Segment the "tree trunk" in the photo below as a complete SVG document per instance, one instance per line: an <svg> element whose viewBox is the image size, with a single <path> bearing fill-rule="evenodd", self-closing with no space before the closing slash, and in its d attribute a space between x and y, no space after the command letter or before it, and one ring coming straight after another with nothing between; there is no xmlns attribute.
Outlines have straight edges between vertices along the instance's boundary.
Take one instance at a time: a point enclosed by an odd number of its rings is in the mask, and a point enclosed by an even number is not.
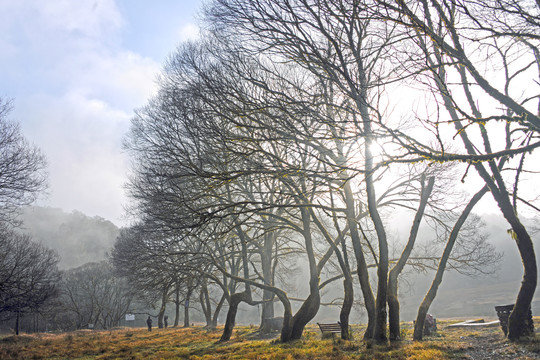
<svg viewBox="0 0 540 360"><path fill-rule="evenodd" d="M387 294L389 325L389 337L391 341L400 340L400 307L398 295L398 276L389 276L388 283L388 296Z"/></svg>
<svg viewBox="0 0 540 360"><path fill-rule="evenodd" d="M160 309L158 315L158 328L163 328L163 320L166 309L166 306L168 298L168 287L166 287L163 291L162 295L162 299Z"/></svg>
<svg viewBox="0 0 540 360"><path fill-rule="evenodd" d="M175 318L174 322L173 327L177 327L179 325L180 311L180 289L179 285L177 285L175 291Z"/></svg>
<svg viewBox="0 0 540 360"><path fill-rule="evenodd" d="M350 229L351 239L356 260L357 266L357 273L359 280L368 317L368 322L366 330L364 334L364 339L369 339L373 337L373 333L375 318L375 301L371 287L368 269L361 243L354 206L354 200L352 191L349 182L347 182L344 187L347 221Z"/></svg>
<svg viewBox="0 0 540 360"><path fill-rule="evenodd" d="M293 317L292 331L290 340L297 340L301 338L305 327L313 318L317 313L320 306L320 296L319 291L315 291L317 292L312 292L304 302L301 307Z"/></svg>
<svg viewBox="0 0 540 360"><path fill-rule="evenodd" d="M340 313L341 338L345 340L352 340L352 335L349 330L349 318L352 307L354 300L353 282L351 275L346 275L343 282L344 288L344 299Z"/></svg>
<svg viewBox="0 0 540 360"><path fill-rule="evenodd" d="M226 298L225 294L223 294L214 311L214 314L212 318L212 326L213 328L217 327L218 323L219 315L222 307L226 299Z"/></svg>
<svg viewBox="0 0 540 360"><path fill-rule="evenodd" d="M422 189L421 193L420 202L413 221L408 241L398 261L390 272L388 280L388 293L387 297L389 316L389 328L390 340L398 340L400 337L400 308L398 294L398 278L404 267L413 249L419 229L420 224L423 217L426 205L433 189L435 178L430 176L426 187L425 180L425 175L422 175L421 184Z"/></svg>
<svg viewBox="0 0 540 360"><path fill-rule="evenodd" d="M366 136L364 147L365 157L365 167L366 171L365 176L366 188L368 204L368 210L377 235L379 251L379 259L377 269L378 280L376 301L375 306L375 322L373 330L373 338L380 343L387 341L386 327L387 329L387 311L386 307L387 303L388 269L389 268L388 255L388 246L386 234L382 220L378 211L375 190L373 182L374 169L373 164L373 158L370 147L372 139L371 136L371 125L369 117L362 114Z"/></svg>
<svg viewBox="0 0 540 360"><path fill-rule="evenodd" d="M252 297L251 288L247 282L244 282L245 290L240 293L236 293L230 296L229 303L229 308L227 315L223 333L220 341L229 341L235 325L235 320L239 304L242 302L252 304ZM239 224L236 228L238 236L241 241L241 250L243 274L244 279L249 279L249 267L247 247L247 240Z"/></svg>
<svg viewBox="0 0 540 360"><path fill-rule="evenodd" d="M243 301L249 301L250 294L244 291L244 292L231 295L229 303L229 310L228 310L223 332L221 337L219 341L222 342L230 340L235 324L235 320L237 313L239 304Z"/></svg>
<svg viewBox="0 0 540 360"><path fill-rule="evenodd" d="M293 317L292 322L291 340L296 340L301 338L305 327L318 312L320 305L319 278L319 274L316 263L313 247L313 243L311 233L311 216L309 212L305 207L301 207L300 211L301 211L303 226L303 230L302 234L304 238L306 249L306 253L308 257L310 274L310 293L308 297L297 312Z"/></svg>
<svg viewBox="0 0 540 360"><path fill-rule="evenodd" d="M16 314L15 330L15 334L18 335L19 335L20 318L20 314L18 310Z"/></svg>
<svg viewBox="0 0 540 360"><path fill-rule="evenodd" d="M524 269L524 273L522 283L516 299L515 305L508 319L508 339L512 341L519 340L521 337L534 335L534 327L530 322L528 314L537 284L537 267L535 253L533 243L527 231L515 213L508 198L503 198L502 201L498 201L501 210L506 219L510 223L513 232L512 236L516 242L522 261Z"/></svg>
<svg viewBox="0 0 540 360"><path fill-rule="evenodd" d="M438 265L437 271L431 285L418 310L413 335L413 340L422 340L425 319L432 302L435 298L439 287L441 283L447 263L456 240L460 230L473 208L488 191L488 187L484 186L481 190L474 195L469 202L456 222L450 234L446 245Z"/></svg>
<svg viewBox="0 0 540 360"><path fill-rule="evenodd" d="M489 188L503 215L510 225L512 237L516 242L522 261L524 272L522 283L516 299L515 305L509 317L508 328L508 336L509 340L514 341L518 340L522 337L534 334L534 328L529 320L528 314L537 284L537 266L534 248L532 240L526 229L519 219L510 201L510 195L507 190L499 170L493 161L489 163L493 176L492 178L481 164L475 164L475 167Z"/></svg>
<svg viewBox="0 0 540 360"><path fill-rule="evenodd" d="M527 231L519 219L510 201L510 197L500 171L505 160L502 157L498 167L493 159L487 162L491 171L491 175L482 163L474 163L474 167L486 184L505 218L511 226L512 236L516 242L522 261L524 272L522 283L512 312L509 317L508 338L513 341L518 340L521 336L531 335L534 331L529 324L528 313L537 284L537 266L533 243ZM463 126L451 100L447 94L446 89L440 80L445 78L444 67L438 67L440 74L435 78L446 107L454 121L454 125L460 136L469 154L477 154L474 146ZM480 84L491 96L499 100L515 113L529 113L523 107L512 101L508 103L509 97L501 99L502 94L495 92L486 81L482 80ZM482 134L487 152L492 152L488 137L484 128ZM474 113L477 118L482 118L473 102L469 101ZM474 71L470 74L478 80L478 73ZM462 69L458 68L463 79L465 73ZM463 82L467 89L467 81Z"/></svg>
<svg viewBox="0 0 540 360"><path fill-rule="evenodd" d="M342 306L340 313L341 335L342 339L347 340L352 340L352 335L349 330L349 320L350 314L354 301L354 297L353 280L352 275L350 270L350 266L348 258L348 251L345 240L343 237L341 241L343 255L340 264L344 275L344 279L343 283L344 287L344 298ZM340 254L336 250L336 255Z"/></svg>
<svg viewBox="0 0 540 360"><path fill-rule="evenodd" d="M281 332L280 341L284 343L292 340L293 320L292 312L292 308L289 300L284 292L276 294L282 303L284 308L284 315L283 326Z"/></svg>
<svg viewBox="0 0 540 360"><path fill-rule="evenodd" d="M206 279L203 279L201 286L201 289L199 298L202 310L205 317L206 325L208 328L212 327L212 314L211 305L210 303Z"/></svg>
<svg viewBox="0 0 540 360"><path fill-rule="evenodd" d="M264 244L261 253L261 264L264 284L266 285L273 286L272 267L272 252L274 241L274 233L266 233L264 236ZM261 333L269 333L272 329L270 322L267 320L274 318L274 306L273 301L274 297L274 293L267 289L263 289L263 299L260 329Z"/></svg>
<svg viewBox="0 0 540 360"><path fill-rule="evenodd" d="M189 309L190 307L190 300L192 293L192 288L188 288L188 291L187 291L184 309L184 327L190 327Z"/></svg>

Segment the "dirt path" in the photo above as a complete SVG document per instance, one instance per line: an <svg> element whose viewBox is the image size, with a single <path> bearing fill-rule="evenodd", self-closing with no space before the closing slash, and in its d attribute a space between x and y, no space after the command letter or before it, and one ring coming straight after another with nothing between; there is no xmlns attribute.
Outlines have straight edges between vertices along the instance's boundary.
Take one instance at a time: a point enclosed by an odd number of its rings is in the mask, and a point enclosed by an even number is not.
<svg viewBox="0 0 540 360"><path fill-rule="evenodd" d="M540 359L540 354L534 352L522 345L509 342L503 335L501 331L485 331L479 332L472 336L462 337L461 339L466 345L462 359L478 360L499 359L518 359L522 360L535 359Z"/></svg>

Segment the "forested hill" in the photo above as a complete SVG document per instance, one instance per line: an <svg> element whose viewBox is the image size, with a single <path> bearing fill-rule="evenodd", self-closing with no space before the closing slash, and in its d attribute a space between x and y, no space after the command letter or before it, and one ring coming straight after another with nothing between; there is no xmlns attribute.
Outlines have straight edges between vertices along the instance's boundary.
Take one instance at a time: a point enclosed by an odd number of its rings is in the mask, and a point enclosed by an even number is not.
<svg viewBox="0 0 540 360"><path fill-rule="evenodd" d="M95 262L105 259L106 253L110 251L118 234L118 227L111 222L100 217L90 217L78 211L67 213L60 209L47 207L27 207L21 216L23 223L22 231L30 235L36 241L57 251L61 258L60 265L61 270L80 266L88 262Z"/></svg>

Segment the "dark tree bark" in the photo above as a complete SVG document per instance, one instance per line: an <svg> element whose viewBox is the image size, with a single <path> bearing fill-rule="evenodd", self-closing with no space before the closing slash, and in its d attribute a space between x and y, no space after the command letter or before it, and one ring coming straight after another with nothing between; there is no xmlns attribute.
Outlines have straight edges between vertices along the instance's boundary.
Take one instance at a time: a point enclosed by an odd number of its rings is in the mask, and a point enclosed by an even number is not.
<svg viewBox="0 0 540 360"><path fill-rule="evenodd" d="M232 294L229 301L229 309L227 313L226 320L220 342L229 341L232 335L234 329L235 323L238 307L240 303L245 302L249 304L253 304L251 297L251 293L245 290L244 292Z"/></svg>
<svg viewBox="0 0 540 360"><path fill-rule="evenodd" d="M169 287L167 286L162 290L162 294L161 305L158 314L158 328L163 328L163 320L166 309L166 306L168 301L169 291Z"/></svg>
<svg viewBox="0 0 540 360"><path fill-rule="evenodd" d="M309 295L300 308L292 318L292 326L291 335L289 340L296 340L301 338L305 327L317 313L320 305L319 280L319 272L316 262L311 231L311 216L308 209L301 207L300 210L303 224L302 233L303 236L309 263L309 271L310 275L309 284ZM306 198L303 203L307 203Z"/></svg>
<svg viewBox="0 0 540 360"><path fill-rule="evenodd" d="M512 237L516 243L522 260L524 271L522 283L513 309L508 320L508 339L515 341L523 337L534 335L534 328L530 323L528 312L531 306L537 283L537 268L535 252L532 240L526 229L517 216L507 194L504 188L498 192L492 190L492 193L498 204L504 216L512 228Z"/></svg>
<svg viewBox="0 0 540 360"><path fill-rule="evenodd" d="M214 314L212 318L212 327L217 328L219 315L221 311L221 309L226 299L226 298L225 294L223 294L214 311Z"/></svg>
<svg viewBox="0 0 540 360"><path fill-rule="evenodd" d="M375 304L375 300L369 279L368 267L365 258L358 229L357 218L355 211L353 194L348 181L344 187L347 220L350 230L354 253L356 258L357 274L360 283L368 318L368 322L366 330L364 334L364 339L369 339L373 337L374 331L376 307Z"/></svg>
<svg viewBox="0 0 540 360"><path fill-rule="evenodd" d="M16 315L15 330L15 334L18 335L19 335L20 316L20 312L18 311L17 310Z"/></svg>
<svg viewBox="0 0 540 360"><path fill-rule="evenodd" d="M186 297L184 305L184 327L190 327L190 320L189 316L190 302L193 291L193 286L188 285L188 289L186 293Z"/></svg>
<svg viewBox="0 0 540 360"><path fill-rule="evenodd" d="M349 318L351 310L353 305L354 299L354 295L352 278L350 275L346 275L343 282L344 290L344 299L340 313L341 338L345 340L352 340L352 334L350 333L349 322Z"/></svg>
<svg viewBox="0 0 540 360"><path fill-rule="evenodd" d="M178 283L176 284L175 293L175 317L173 327L177 327L179 325L180 313L180 288Z"/></svg>
<svg viewBox="0 0 540 360"><path fill-rule="evenodd" d="M208 294L207 279L203 277L201 285L201 289L199 297L199 299L203 313L205 317L206 325L206 327L211 328L213 327L212 320L212 312L209 293Z"/></svg>
<svg viewBox="0 0 540 360"><path fill-rule="evenodd" d="M261 264L263 277L265 285L273 286L272 255L273 245L275 241L275 236L274 232L267 232L264 236L264 243L261 252ZM275 294L271 291L264 288L263 293L263 298L260 331L263 333L271 332L272 328L268 320L274 318L274 306L273 302Z"/></svg>

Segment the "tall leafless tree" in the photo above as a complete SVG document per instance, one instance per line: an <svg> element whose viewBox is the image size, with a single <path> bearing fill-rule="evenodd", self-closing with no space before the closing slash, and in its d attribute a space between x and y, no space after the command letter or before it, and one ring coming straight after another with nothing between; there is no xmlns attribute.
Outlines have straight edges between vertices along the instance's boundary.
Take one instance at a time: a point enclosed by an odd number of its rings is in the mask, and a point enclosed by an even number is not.
<svg viewBox="0 0 540 360"><path fill-rule="evenodd" d="M54 251L32 241L28 236L20 234L5 225L0 225L0 313L14 315L16 321L15 328L17 335L19 331L19 321L20 315L25 313L36 312L49 300L58 294L58 284L60 276L57 266L59 260L58 256Z"/></svg>
<svg viewBox="0 0 540 360"><path fill-rule="evenodd" d="M44 156L38 148L27 141L22 133L19 124L7 118L11 109L11 103L0 97L0 221L14 223L21 207L33 203L37 197L46 187L46 161Z"/></svg>
<svg viewBox="0 0 540 360"><path fill-rule="evenodd" d="M74 269L69 270L64 273L61 289L62 293L61 301L56 310L63 312L67 310L73 322L73 328L78 329L92 325L96 328L109 329L120 324L121 320L129 310L133 297L125 278L117 277L110 263L105 261L98 263L90 263Z"/></svg>
<svg viewBox="0 0 540 360"><path fill-rule="evenodd" d="M523 281L509 320L508 339L515 340L531 333L532 327L527 316L537 283L537 267L533 244L529 233L518 216L518 201L523 200L518 191L521 178L527 174L530 153L540 146L538 134L540 123L540 99L538 93L538 80L540 76L538 16L540 12L539 2L529 1L517 3L502 1L441 1L420 1L416 6L403 0L395 3L378 1L384 10L373 16L381 16L403 26L410 35L412 40L417 66L408 65L416 74L427 73L431 80L423 81L448 113L426 124L435 136L436 147L424 141L410 141L415 135L402 142L411 152L436 161L463 161L473 167L485 183L511 228L510 232L520 252L524 269ZM462 141L461 152L447 147L446 143L457 138ZM451 131L451 126L455 128L453 139L444 136L446 128ZM504 174L513 171L513 177ZM479 56L482 51L486 56Z"/></svg>

